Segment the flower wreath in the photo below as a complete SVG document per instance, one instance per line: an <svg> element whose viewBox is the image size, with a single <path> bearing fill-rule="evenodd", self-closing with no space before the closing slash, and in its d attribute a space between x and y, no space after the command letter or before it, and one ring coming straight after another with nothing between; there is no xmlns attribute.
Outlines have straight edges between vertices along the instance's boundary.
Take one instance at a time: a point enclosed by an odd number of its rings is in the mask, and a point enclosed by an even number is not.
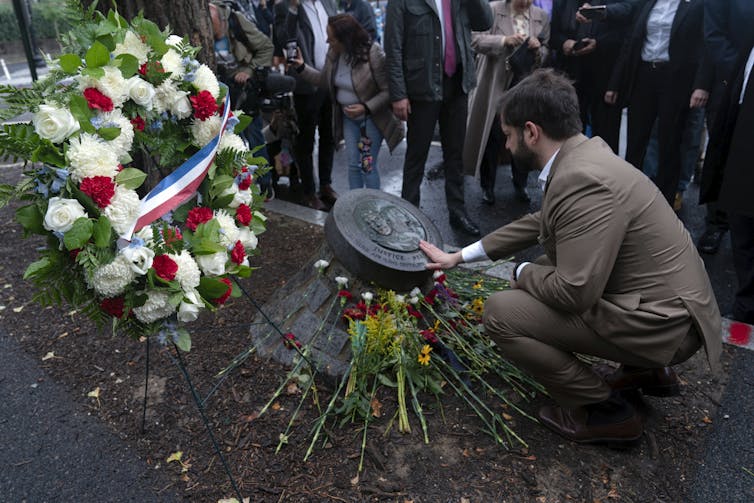
<svg viewBox="0 0 754 503"><path fill-rule="evenodd" d="M1 204L15 197L28 202L15 213L26 234L47 235L47 245L41 252L41 258L29 266L24 275L40 288L36 298L45 304L67 302L100 323L113 319L114 327L136 337L158 334L171 337L182 350L190 350L190 336L181 324L196 320L202 309L213 309L235 293L229 276L249 277L248 255L257 251L257 235L264 231L264 217L259 210L263 199L253 179L264 160L253 156L237 133L247 126L251 118L229 111L227 91L208 67L194 59L198 49L140 16L129 23L114 11L105 16L92 9L80 12L85 21L64 38L68 52L59 58L47 78L26 90L4 87L0 92L10 106L5 115L33 110L33 123L8 124L0 132L0 153L29 161L24 179L15 187L0 186ZM145 195L144 181L155 177L166 176Z"/></svg>

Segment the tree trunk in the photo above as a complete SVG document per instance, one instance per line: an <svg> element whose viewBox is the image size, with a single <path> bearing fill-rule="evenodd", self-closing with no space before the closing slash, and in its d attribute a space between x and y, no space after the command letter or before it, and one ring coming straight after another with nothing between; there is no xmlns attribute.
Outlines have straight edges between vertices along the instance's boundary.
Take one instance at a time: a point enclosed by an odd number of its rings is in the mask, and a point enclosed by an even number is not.
<svg viewBox="0 0 754 503"><path fill-rule="evenodd" d="M153 0L115 0L118 12L129 21L136 16L140 11L144 13L144 17L156 23L162 30L169 25L173 34L188 37L192 45L203 48L197 58L215 70L215 65L213 43L213 35L208 5L208 0L171 0L167 1ZM99 1L97 9L106 13L112 4L108 1ZM82 4L88 5L92 3L92 0L82 0Z"/></svg>

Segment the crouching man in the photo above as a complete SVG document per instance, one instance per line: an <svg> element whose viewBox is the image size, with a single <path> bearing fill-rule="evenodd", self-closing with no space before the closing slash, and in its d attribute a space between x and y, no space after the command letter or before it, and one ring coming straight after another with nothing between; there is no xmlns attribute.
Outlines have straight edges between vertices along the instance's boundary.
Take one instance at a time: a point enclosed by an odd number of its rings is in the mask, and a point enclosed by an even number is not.
<svg viewBox="0 0 754 503"><path fill-rule="evenodd" d="M531 263L519 263L515 269L511 289L493 294L485 303L483 326L504 356L541 382L558 404L543 407L537 415L545 426L570 440L587 443L629 444L641 438L642 419L620 392L628 389L661 396L678 394L678 381L670 366L685 361L704 345L711 369L717 369L721 348L720 314L705 268L687 231L652 181L615 154L602 139L582 136L577 95L568 79L549 70L538 70L505 94L501 112L502 128L517 165L542 170L539 178L544 190L542 209L500 228L460 251L449 255L427 241L419 244L429 259L428 269L449 269L462 262L502 258L539 243L546 254ZM589 354L623 364L612 374L596 371L578 359L574 353Z"/></svg>

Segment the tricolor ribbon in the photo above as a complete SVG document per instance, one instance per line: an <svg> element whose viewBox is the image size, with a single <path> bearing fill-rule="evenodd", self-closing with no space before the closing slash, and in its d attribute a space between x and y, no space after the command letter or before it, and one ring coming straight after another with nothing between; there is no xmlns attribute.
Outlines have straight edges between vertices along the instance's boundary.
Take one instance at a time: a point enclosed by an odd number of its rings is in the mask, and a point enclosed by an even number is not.
<svg viewBox="0 0 754 503"><path fill-rule="evenodd" d="M221 126L218 134L206 145L173 172L162 180L141 200L139 214L137 218L130 228L121 238L130 241L133 233L148 225L179 206L192 197L206 176L210 166L214 160L230 114L230 96L226 92Z"/></svg>

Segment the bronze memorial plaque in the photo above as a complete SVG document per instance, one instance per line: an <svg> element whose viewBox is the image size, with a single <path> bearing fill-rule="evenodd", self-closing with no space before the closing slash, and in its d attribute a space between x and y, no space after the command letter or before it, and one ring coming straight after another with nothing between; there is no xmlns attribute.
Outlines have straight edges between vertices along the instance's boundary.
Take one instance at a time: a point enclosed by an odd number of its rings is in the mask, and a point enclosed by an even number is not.
<svg viewBox="0 0 754 503"><path fill-rule="evenodd" d="M422 285L432 274L425 269L426 258L418 246L419 240L427 240L442 247L442 237L432 222L414 206L399 197L374 189L355 189L341 195L328 216L325 226L325 234L335 256L350 271L362 280L371 281L381 286L401 291Z"/></svg>

